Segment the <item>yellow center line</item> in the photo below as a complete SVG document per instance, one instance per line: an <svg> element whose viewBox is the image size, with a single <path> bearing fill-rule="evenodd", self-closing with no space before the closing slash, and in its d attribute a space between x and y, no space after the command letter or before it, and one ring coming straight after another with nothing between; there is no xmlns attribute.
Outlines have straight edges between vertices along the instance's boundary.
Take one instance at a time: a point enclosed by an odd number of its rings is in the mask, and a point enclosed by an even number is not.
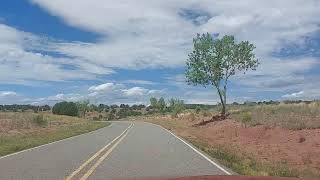
<svg viewBox="0 0 320 180"><path fill-rule="evenodd" d="M112 144L116 141L124 134L134 125L132 124L126 129L118 136L105 146L96 153L80 166L80 167L67 177L66 176L66 180L70 180L75 176L87 165L97 157Z"/></svg>
<svg viewBox="0 0 320 180"><path fill-rule="evenodd" d="M81 180L86 180L94 171L107 157L117 146L127 135L129 133L129 129L112 147L101 157L99 159L88 171L88 172L83 175L80 179Z"/></svg>

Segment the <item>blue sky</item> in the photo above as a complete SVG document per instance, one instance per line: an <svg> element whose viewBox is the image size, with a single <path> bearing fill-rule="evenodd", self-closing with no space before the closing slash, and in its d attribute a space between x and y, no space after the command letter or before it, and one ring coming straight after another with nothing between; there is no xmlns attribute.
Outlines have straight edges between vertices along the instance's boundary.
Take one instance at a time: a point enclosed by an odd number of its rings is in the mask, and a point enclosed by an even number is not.
<svg viewBox="0 0 320 180"><path fill-rule="evenodd" d="M269 100L300 99L318 99L320 95L320 22L319 15L320 1L285 0L281 1L273 0L266 2L250 0L239 1L201 0L163 0L155 1L141 0L133 2L129 0L118 2L103 0L86 1L82 0L3 0L0 6L0 104L53 104L59 101L76 101L88 99L93 103L117 104L122 103L148 103L148 99L153 96L176 97L183 99L188 103L202 103L213 104L219 101L214 87L195 87L185 84L184 73L185 61L192 48L192 38L198 33L210 33L220 37L227 34L234 35L237 40L247 40L255 44L257 48L255 52L261 63L257 70L234 76L230 82L228 102L234 102Z"/></svg>

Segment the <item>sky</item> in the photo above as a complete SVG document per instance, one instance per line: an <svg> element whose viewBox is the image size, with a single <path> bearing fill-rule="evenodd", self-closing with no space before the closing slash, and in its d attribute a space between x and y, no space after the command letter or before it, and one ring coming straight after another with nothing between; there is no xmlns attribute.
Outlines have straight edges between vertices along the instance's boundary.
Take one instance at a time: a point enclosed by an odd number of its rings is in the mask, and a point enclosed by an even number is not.
<svg viewBox="0 0 320 180"><path fill-rule="evenodd" d="M121 0L117 1L105 0L1 0L0 5L0 104L53 104L60 101L75 101L88 100L95 104L136 104L142 103L147 104L150 97L182 98L187 103L196 103L214 104L220 101L214 88L188 85L184 76L186 59L192 50L192 39L199 33L215 34L217 38L227 35L233 35L238 42L247 40L256 45L255 53L260 62L257 70L238 74L229 80L228 102L298 99L312 100L320 98L320 0L271 0L267 1L257 0L154 0Z"/></svg>

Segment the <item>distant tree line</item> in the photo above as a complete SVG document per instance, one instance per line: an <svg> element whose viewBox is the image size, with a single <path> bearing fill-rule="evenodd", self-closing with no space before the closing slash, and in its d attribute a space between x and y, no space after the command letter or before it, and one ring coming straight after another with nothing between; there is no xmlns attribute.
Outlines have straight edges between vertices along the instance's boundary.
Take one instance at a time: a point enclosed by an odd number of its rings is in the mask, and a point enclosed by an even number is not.
<svg viewBox="0 0 320 180"><path fill-rule="evenodd" d="M22 112L29 110L31 110L35 112L42 111L47 111L51 110L51 107L48 105L37 106L33 105L22 105L15 104L11 105L0 105L0 111L4 111L19 112L19 111Z"/></svg>
<svg viewBox="0 0 320 180"><path fill-rule="evenodd" d="M184 101L176 98L173 98L166 100L162 97L158 99L153 96L150 100L150 105L148 106L141 104L136 104L132 105L124 104L117 105L115 104L111 105L99 104L100 105L90 104L89 100L83 101L75 102L60 102L55 104L52 109L49 105L36 106L34 105L20 105L16 104L10 105L0 105L0 111L5 112L16 112L33 111L35 112L48 111L52 110L54 114L74 116L77 116L85 118L88 112L94 112L105 113L105 119L110 120L122 118L125 118L129 116L137 116L145 114L162 113L170 113L175 117L185 109L192 109L196 111L212 109L220 105L219 104L215 105L195 104L185 104ZM273 105L280 104L280 102L287 104L293 104L304 103L309 104L315 101L301 100L293 100L277 101L271 100L269 101L262 101L256 102L252 101L248 101L241 103L234 102L227 105L234 105L232 106L243 105L249 106L260 105Z"/></svg>

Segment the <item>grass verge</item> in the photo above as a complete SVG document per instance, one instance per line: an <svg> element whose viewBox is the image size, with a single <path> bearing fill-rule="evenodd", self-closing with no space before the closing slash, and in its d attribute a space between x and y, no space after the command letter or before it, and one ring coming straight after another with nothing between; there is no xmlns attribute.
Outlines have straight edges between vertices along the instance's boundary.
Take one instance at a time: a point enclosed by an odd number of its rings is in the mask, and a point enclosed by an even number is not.
<svg viewBox="0 0 320 180"><path fill-rule="evenodd" d="M270 176L293 177L298 177L305 173L304 172L300 172L296 170L292 169L290 169L283 164L274 165L270 165L259 163L256 162L253 158L247 157L240 157L236 155L229 152L225 151L221 148L211 147L208 146L202 142L195 140L188 139L188 141L201 150L213 158L217 160L222 164L227 167L231 169L235 172L242 175L255 176Z"/></svg>
<svg viewBox="0 0 320 180"><path fill-rule="evenodd" d="M34 147L52 142L60 140L85 133L89 132L105 127L110 124L106 122L84 122L86 123L81 123L62 127L55 130L47 131L43 131L33 132L21 135L6 136L4 135L0 136L0 156L2 156Z"/></svg>

